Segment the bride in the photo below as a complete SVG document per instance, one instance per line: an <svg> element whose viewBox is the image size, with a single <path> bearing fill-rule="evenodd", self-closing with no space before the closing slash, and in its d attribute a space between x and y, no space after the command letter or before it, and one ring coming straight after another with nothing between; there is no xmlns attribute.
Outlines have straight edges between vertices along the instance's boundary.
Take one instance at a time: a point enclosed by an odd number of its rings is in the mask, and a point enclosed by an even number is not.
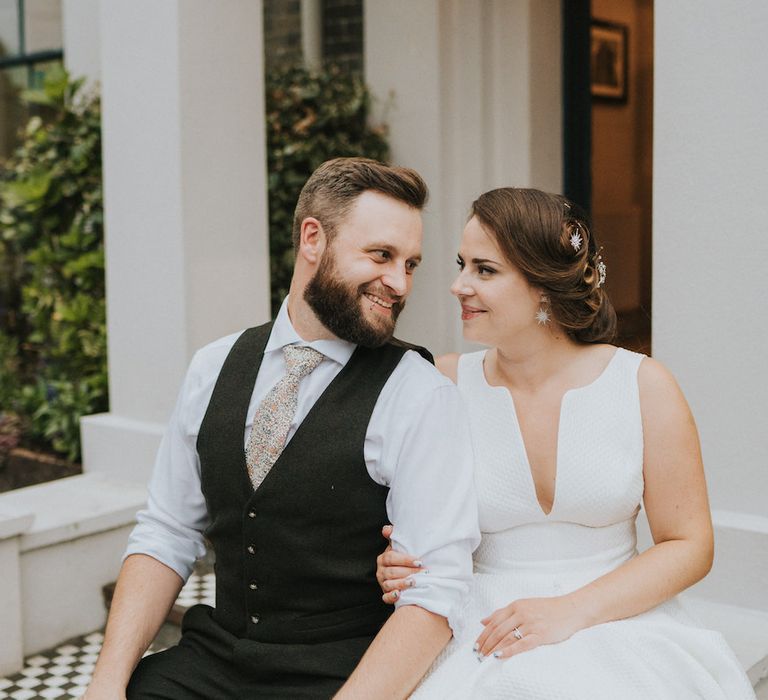
<svg viewBox="0 0 768 700"><path fill-rule="evenodd" d="M486 351L441 357L437 366L458 385L468 405L475 455L482 541L475 553L473 587L454 638L411 697L421 699L513 698L517 700L669 699L699 698L736 700L755 697L746 676L720 634L700 628L685 613L675 596L708 574L713 558L712 528L696 427L685 400L672 375L657 361L610 344L615 334L615 314L605 290L606 268L587 222L565 198L533 190L502 188L485 193L474 202L458 256L459 274L451 290L460 302L465 338L492 347ZM378 577L389 603L416 577L428 576L429 552L417 558L389 549L379 557ZM635 521L643 500L655 545L637 554Z"/></svg>

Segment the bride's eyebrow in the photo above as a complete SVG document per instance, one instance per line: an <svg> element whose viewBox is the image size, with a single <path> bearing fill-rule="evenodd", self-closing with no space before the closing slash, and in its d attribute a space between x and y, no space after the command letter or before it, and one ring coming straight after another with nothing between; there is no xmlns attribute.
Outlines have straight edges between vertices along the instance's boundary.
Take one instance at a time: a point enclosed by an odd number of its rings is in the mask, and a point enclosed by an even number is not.
<svg viewBox="0 0 768 700"><path fill-rule="evenodd" d="M476 265L484 264L488 264L488 263L496 265L500 265L500 263L491 259L473 258L471 262Z"/></svg>

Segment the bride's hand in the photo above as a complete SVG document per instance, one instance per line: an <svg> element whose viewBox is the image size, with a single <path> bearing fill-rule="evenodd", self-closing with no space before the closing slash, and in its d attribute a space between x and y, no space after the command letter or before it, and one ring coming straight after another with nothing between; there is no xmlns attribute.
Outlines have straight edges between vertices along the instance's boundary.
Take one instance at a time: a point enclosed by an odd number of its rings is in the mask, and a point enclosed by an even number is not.
<svg viewBox="0 0 768 700"><path fill-rule="evenodd" d="M481 621L485 628L477 640L474 648L477 653L486 656L491 654L497 658L506 658L531 649L544 644L553 644L567 639L584 626L580 621L578 612L570 600L565 596L558 597L521 599L495 611Z"/></svg>
<svg viewBox="0 0 768 700"><path fill-rule="evenodd" d="M414 584L413 575L419 573L427 573L422 564L416 557L395 551L388 545L382 554L377 557L377 566L376 577L384 594L381 599L387 603L393 604L399 596L399 591L408 588ZM393 528L390 524L382 528L382 533L385 538L390 540Z"/></svg>

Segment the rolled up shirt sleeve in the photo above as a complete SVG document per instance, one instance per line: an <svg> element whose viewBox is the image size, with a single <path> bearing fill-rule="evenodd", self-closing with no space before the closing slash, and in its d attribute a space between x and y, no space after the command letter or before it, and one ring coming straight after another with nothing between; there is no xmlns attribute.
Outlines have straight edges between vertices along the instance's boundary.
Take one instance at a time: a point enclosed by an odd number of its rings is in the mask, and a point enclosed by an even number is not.
<svg viewBox="0 0 768 700"><path fill-rule="evenodd" d="M458 390L451 382L441 377L432 379L433 386L424 391L407 390L408 381L401 392L396 392L381 408L389 413L388 420L384 421L377 451L371 444L370 454L378 459L377 469L390 489L387 502L387 511L393 526L392 545L395 550L419 556L427 572L414 575L414 585L402 592L395 606L416 605L445 617L455 634L461 623L461 614L472 578L472 554L480 539L477 505L473 476L473 458L467 414ZM378 403L372 420L380 407Z"/></svg>
<svg viewBox="0 0 768 700"><path fill-rule="evenodd" d="M205 554L203 532L209 521L200 481L200 467L196 449L197 430L194 415L200 389L195 357L188 371L158 452L148 490L147 506L137 514L137 523L130 536L123 559L133 554L147 554L172 569L186 582L192 571L194 562Z"/></svg>

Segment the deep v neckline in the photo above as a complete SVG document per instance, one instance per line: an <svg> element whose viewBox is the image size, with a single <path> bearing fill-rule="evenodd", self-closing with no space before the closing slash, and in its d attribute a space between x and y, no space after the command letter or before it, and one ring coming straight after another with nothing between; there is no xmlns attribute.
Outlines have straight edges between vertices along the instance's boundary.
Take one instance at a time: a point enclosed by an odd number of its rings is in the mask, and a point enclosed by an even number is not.
<svg viewBox="0 0 768 700"><path fill-rule="evenodd" d="M597 376L587 384L567 389L561 396L559 404L554 463L555 464L553 489L552 494L552 506L546 512L539 499L536 483L532 470L525 438L522 431L513 394L506 386L490 384L485 373L485 361L488 350L483 354L479 367L483 384L490 390L503 393L507 398L511 411L512 418L519 442L521 452L525 462L525 468L532 493L532 498L543 518L550 518L558 503L558 486L560 479L560 453L563 410L567 397L576 393L594 387L607 373L622 348L616 348L607 363Z"/></svg>

